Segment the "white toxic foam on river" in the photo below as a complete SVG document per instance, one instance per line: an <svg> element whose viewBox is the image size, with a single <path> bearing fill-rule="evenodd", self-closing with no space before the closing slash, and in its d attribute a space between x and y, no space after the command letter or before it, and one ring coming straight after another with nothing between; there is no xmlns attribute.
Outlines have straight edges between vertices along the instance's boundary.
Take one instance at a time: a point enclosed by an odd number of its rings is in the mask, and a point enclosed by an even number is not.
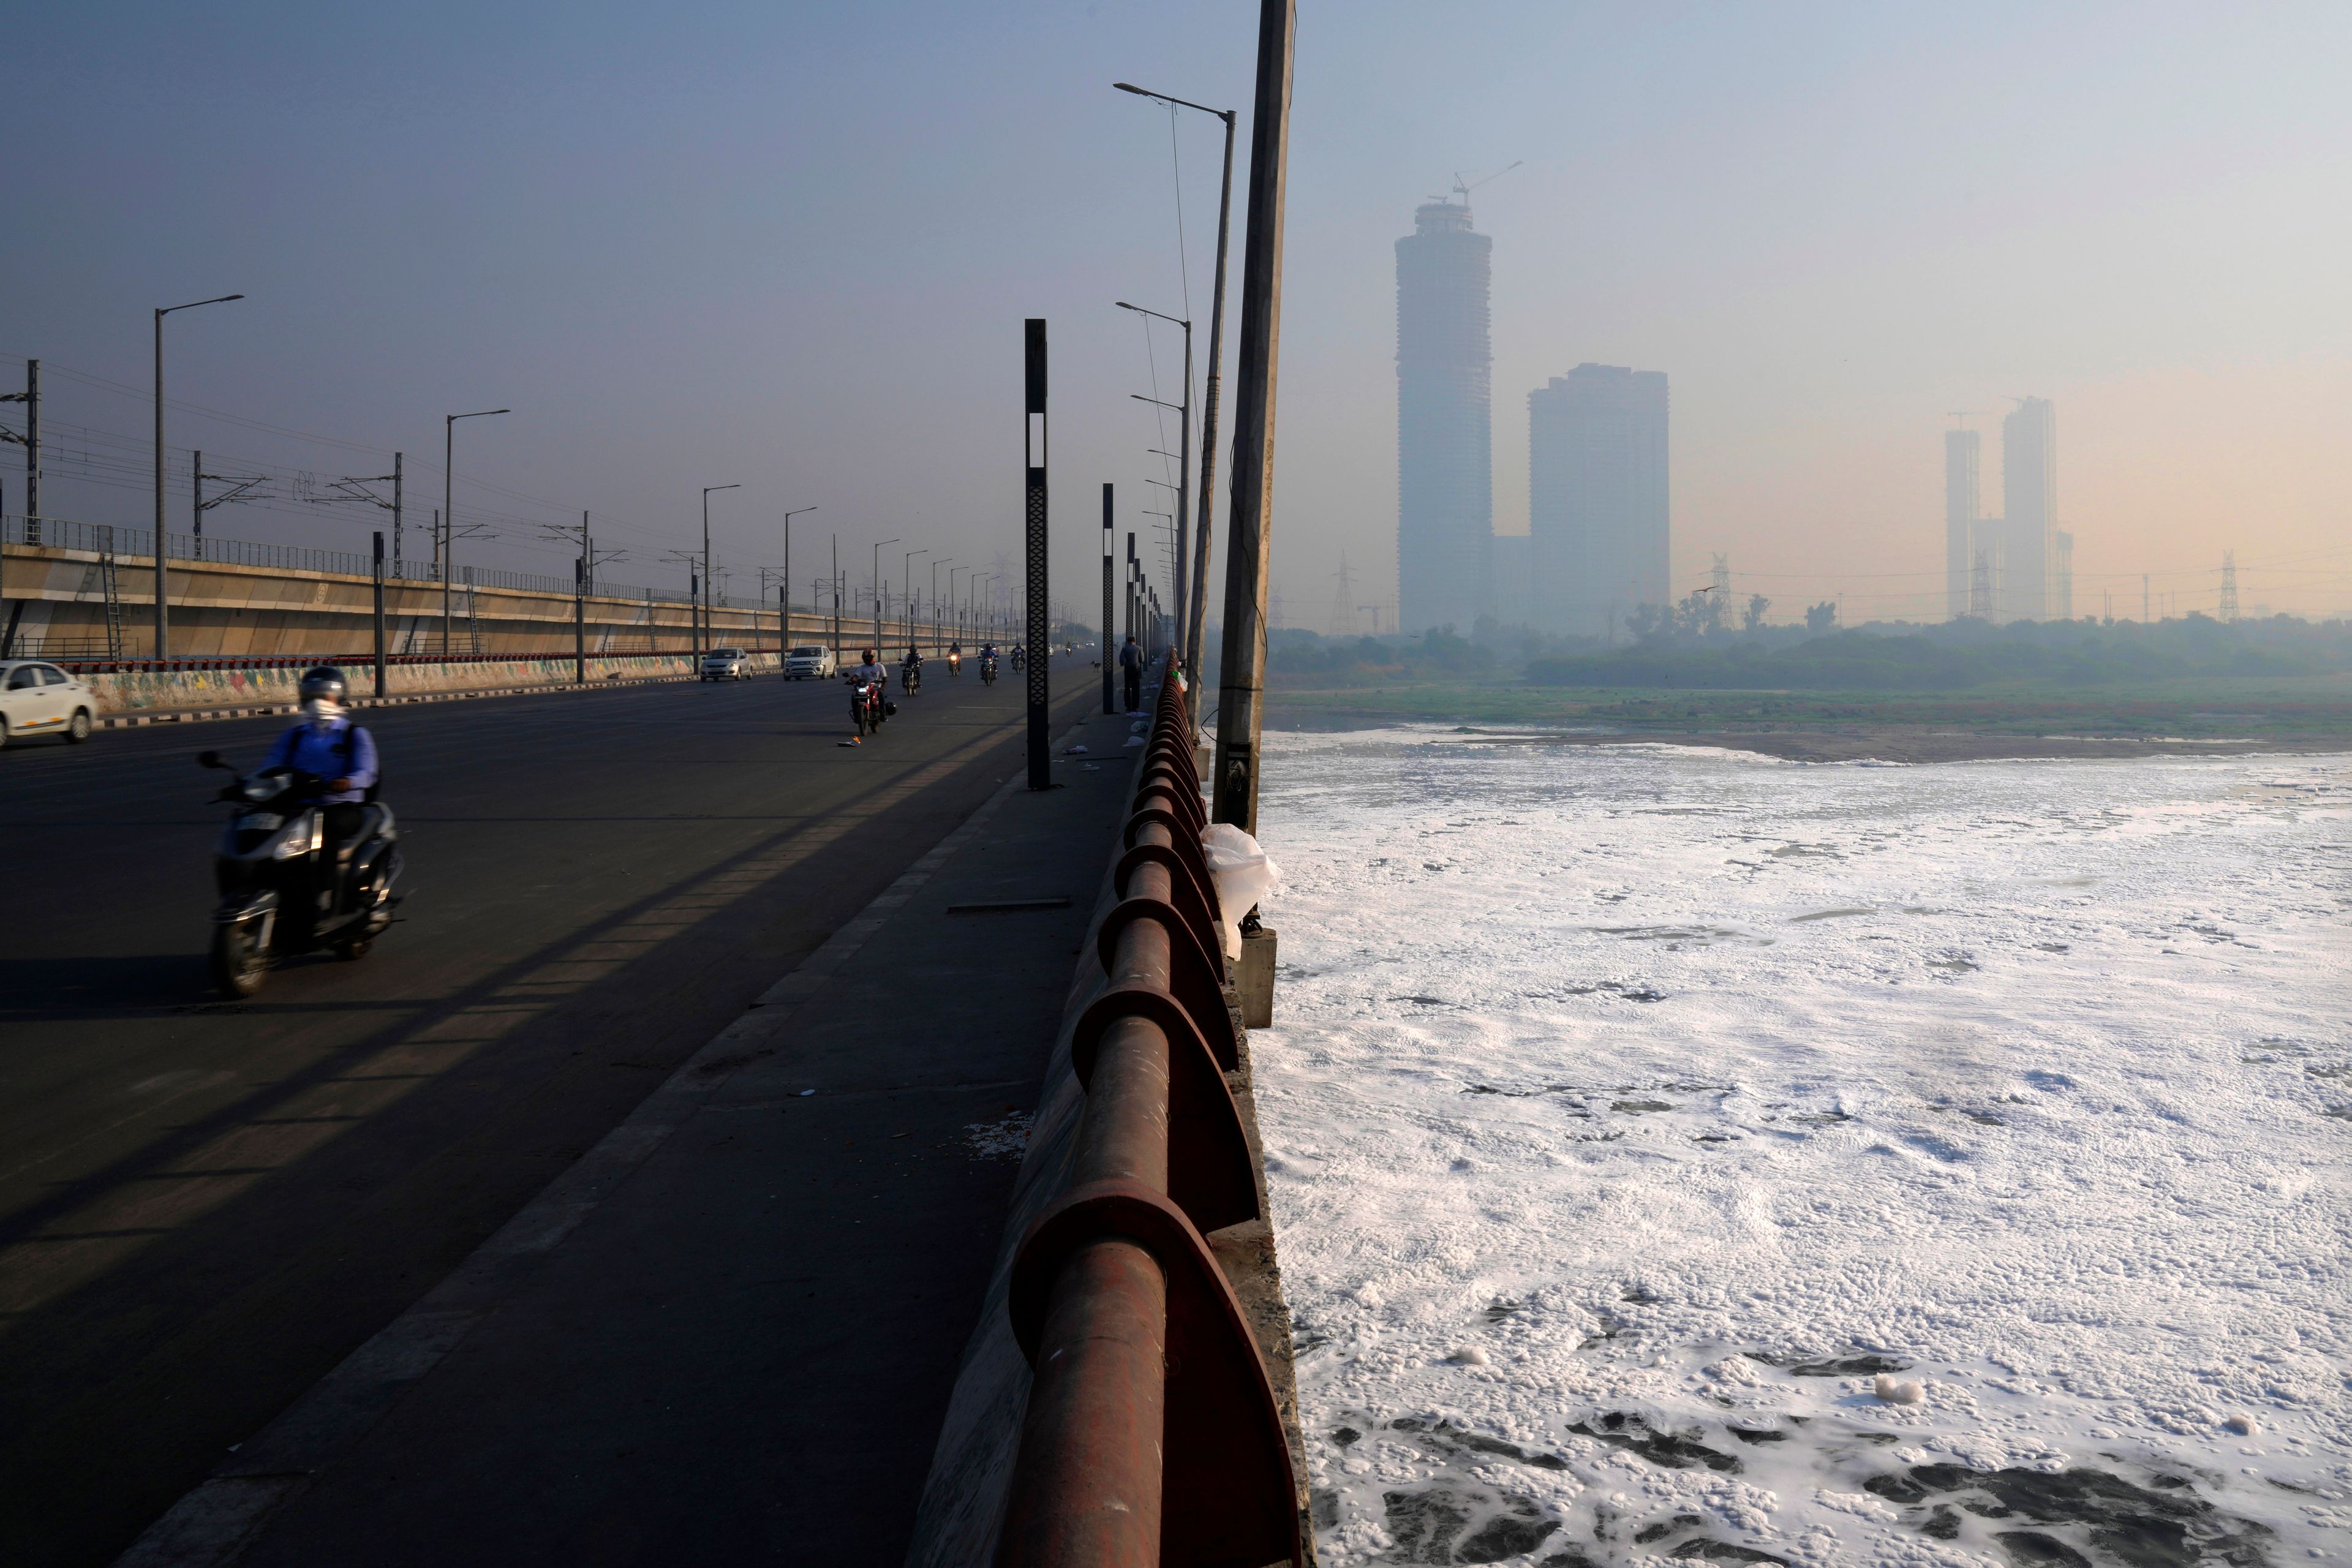
<svg viewBox="0 0 2352 1568"><path fill-rule="evenodd" d="M2352 758L2326 757L1808 765L1727 752L1395 730L1339 736L1270 736L1260 836L1287 878L1266 911L1282 940L1276 1028L1253 1034L1253 1053L1323 1563L2252 1563L2352 1557Z"/></svg>

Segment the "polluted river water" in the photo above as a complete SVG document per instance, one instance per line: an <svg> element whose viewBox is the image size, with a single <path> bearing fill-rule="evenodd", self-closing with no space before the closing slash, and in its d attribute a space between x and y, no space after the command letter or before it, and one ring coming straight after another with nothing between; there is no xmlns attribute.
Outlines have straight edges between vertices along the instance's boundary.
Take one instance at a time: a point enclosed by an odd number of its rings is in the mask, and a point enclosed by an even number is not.
<svg viewBox="0 0 2352 1568"><path fill-rule="evenodd" d="M1265 908L1283 935L1276 1027L1253 1035L1256 1090L1294 1336L1318 1545L1323 1563L2255 1564L2352 1557L2352 757L1804 764L1688 746L1515 747L1462 732L1414 728L1270 738L1260 835L1286 877Z"/></svg>

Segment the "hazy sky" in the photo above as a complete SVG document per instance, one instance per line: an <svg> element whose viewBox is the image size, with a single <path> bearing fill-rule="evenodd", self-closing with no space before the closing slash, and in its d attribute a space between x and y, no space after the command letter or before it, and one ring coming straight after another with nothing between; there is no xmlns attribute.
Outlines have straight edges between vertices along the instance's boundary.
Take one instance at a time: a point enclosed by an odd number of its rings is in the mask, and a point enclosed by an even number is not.
<svg viewBox="0 0 2352 1568"><path fill-rule="evenodd" d="M0 248L0 353L143 388L151 307L237 289L249 298L171 320L172 397L411 458L413 516L437 501L441 413L511 404L514 415L461 428L459 510L556 521L593 508L627 582L679 580L660 554L695 542L700 485L741 481L713 503L722 565L779 564L782 510L817 504L795 527L794 574L804 585L836 528L849 565L888 535L984 566L1018 548L1020 319L1042 313L1053 330L1057 592L1092 587L1101 481L1118 481L1122 530L1161 493L1142 328L1113 299L1182 314L1167 113L1108 88L1116 78L1246 108L1254 5L141 5L100 2L16 10L0 74L11 125L9 243ZM1276 578L1290 625L1323 626L1343 548L1370 598L1394 591L1393 241L1453 176L1526 162L1475 198L1477 226L1495 237L1496 526L1525 530L1526 392L1586 359L1670 374L1676 583L1697 584L1717 550L1783 614L1842 592L1851 618L1941 605L1941 434L1957 408L1994 432L2010 395L2057 403L2060 521L2076 533L2076 608L2154 587L2210 607L2222 550L2236 549L2247 605L2352 611L2352 396L2351 6L1302 5L1277 457ZM170 441L278 468L373 474L382 460L175 409ZM1213 121L1181 121L1192 310L1206 328L1219 138ZM362 548L373 515L289 507L214 511L208 532ZM51 426L141 437L143 398L57 376L47 385ZM52 477L47 511L143 522L146 495ZM469 559L568 574L568 553L513 521ZM1174 396L1181 350L1163 329L1156 384ZM1999 497L1998 434L1987 436L1985 489Z"/></svg>

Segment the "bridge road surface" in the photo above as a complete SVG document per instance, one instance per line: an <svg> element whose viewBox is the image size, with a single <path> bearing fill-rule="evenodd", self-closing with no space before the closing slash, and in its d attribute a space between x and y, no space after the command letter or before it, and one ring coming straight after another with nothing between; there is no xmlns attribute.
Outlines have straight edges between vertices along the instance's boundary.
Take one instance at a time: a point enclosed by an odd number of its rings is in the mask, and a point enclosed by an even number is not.
<svg viewBox="0 0 2352 1568"><path fill-rule="evenodd" d="M765 989L987 799L1023 763L1022 685L949 679L936 662L923 691L863 748L845 749L846 698L837 682L690 683L386 708L369 714L405 844L404 919L360 963L315 959L276 972L257 998L232 1004L209 992L205 961L218 781L190 760L202 748L253 762L284 718L106 731L81 747L31 742L0 753L0 896L7 900L0 967L0 1560L15 1567L106 1563L218 1461L446 1274ZM1056 730L1097 699L1099 676L1082 657L1056 662Z"/></svg>

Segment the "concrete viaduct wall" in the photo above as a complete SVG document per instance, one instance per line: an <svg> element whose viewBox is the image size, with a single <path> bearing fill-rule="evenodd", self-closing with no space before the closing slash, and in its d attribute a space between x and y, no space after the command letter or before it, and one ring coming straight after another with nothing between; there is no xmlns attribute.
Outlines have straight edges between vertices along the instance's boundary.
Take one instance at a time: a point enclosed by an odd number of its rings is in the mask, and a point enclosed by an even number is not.
<svg viewBox="0 0 2352 1568"><path fill-rule="evenodd" d="M170 563L171 658L177 659L360 658L373 651L373 580L367 575L174 558ZM439 583L396 578L386 584L387 654L396 658L438 655L446 646L456 658L569 658L574 647L574 598L571 594L456 583L446 599ZM110 649L101 556L94 551L8 542L0 553L0 657L105 659ZM692 606L684 601L598 592L585 600L585 647L589 656L609 658L689 653L693 647ZM152 659L152 557L116 556L115 563L121 659ZM778 647L777 611L737 606L714 608L710 642L769 652ZM792 642L834 644L831 618L798 610L793 614ZM850 655L872 641L871 618L844 620L836 650ZM885 641L902 646L906 629L895 622L885 625Z"/></svg>

